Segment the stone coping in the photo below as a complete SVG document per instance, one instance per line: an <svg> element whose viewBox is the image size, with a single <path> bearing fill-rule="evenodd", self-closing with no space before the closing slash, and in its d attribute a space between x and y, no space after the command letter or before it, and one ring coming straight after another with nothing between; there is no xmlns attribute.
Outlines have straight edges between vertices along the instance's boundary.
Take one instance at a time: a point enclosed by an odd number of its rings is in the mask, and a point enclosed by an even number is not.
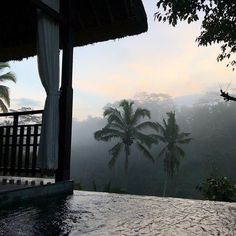
<svg viewBox="0 0 236 236"><path fill-rule="evenodd" d="M3 185L1 186L5 186L0 189L0 206L6 206L6 205L15 203L24 202L28 200L40 198L42 197L45 198L55 195L61 195L59 194L68 195L73 194L73 190L74 182L71 180L68 181L61 182L55 183L49 183L36 186L32 185L31 186L23 185L9 184Z"/></svg>

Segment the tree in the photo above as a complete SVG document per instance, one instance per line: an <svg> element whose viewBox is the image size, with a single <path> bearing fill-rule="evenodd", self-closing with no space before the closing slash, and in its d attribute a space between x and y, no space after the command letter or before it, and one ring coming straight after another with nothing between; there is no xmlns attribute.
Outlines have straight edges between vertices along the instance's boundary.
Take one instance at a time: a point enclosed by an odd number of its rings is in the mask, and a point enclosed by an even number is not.
<svg viewBox="0 0 236 236"><path fill-rule="evenodd" d="M206 46L210 45L214 43L222 43L222 53L218 56L218 60L222 60L226 58L230 58L232 54L236 52L236 35L235 31L236 23L236 2L229 0L183 0L179 1L173 0L157 0L157 8L160 10L155 14L156 20L165 22L166 21L173 26L176 26L179 21L183 21L185 20L189 23L203 19L202 20L202 30L199 37L197 39L198 45ZM236 61L232 59L231 63L233 66L236 65Z"/></svg>
<svg viewBox="0 0 236 236"><path fill-rule="evenodd" d="M224 176L213 174L211 174L207 179L196 187L203 195L206 199L216 201L225 201L230 202L235 201L236 189L236 188L233 183L230 179Z"/></svg>
<svg viewBox="0 0 236 236"><path fill-rule="evenodd" d="M184 151L179 145L184 144L188 144L192 139L193 138L189 138L190 133L184 133L180 132L179 126L176 124L175 113L173 112L168 112L167 115L168 117L167 122L164 118L163 121L163 125L157 122L157 132L161 134L156 136L159 138L157 139L163 142L165 144L163 148L160 152L158 156L159 157L164 157L164 169L167 175L167 177L165 183L163 192L163 196L165 196L168 177L173 178L174 175L178 170L180 163L180 158L184 157L185 156L185 152Z"/></svg>
<svg viewBox="0 0 236 236"><path fill-rule="evenodd" d="M7 86L1 85L0 86L0 110L1 108L2 112L7 112L8 110L9 105L10 107L10 103L9 88ZM14 74L11 72L7 72L7 73L0 75L0 82L2 82L11 81L16 82L16 78ZM9 64L4 62L0 62L0 71L6 69L6 68L10 68Z"/></svg>
<svg viewBox="0 0 236 236"><path fill-rule="evenodd" d="M157 3L158 12L155 13L155 18L159 21L168 22L171 26L176 26L179 21L185 21L185 20L189 23L200 20L202 20L201 31L200 36L198 36L196 40L200 46L207 46L216 43L221 43L221 52L216 59L219 61L226 59L230 60L227 66L231 65L234 71L236 64L236 60L230 58L236 51L236 30L235 32L236 24L236 1L226 0L183 0L179 1L175 0L158 0ZM221 96L225 98L226 101L233 100L235 101L236 99L221 91Z"/></svg>
<svg viewBox="0 0 236 236"><path fill-rule="evenodd" d="M122 150L124 150L125 156L125 171L127 174L128 165L128 161L130 154L130 148L134 143L139 150L143 152L144 156L148 158L149 160L154 161L153 157L149 150L155 139L154 140L155 135L143 133L142 130L148 128L152 128L156 125L154 123L148 120L142 120L146 117L150 119L150 111L146 109L137 107L139 108L133 109L134 102L132 101L123 100L119 104L118 108L111 107L107 107L104 112L104 117L107 117L107 125L101 130L96 131L94 134L95 139L99 141L104 141L119 140L109 151L112 157L108 164L109 167L113 167L115 164L118 157Z"/></svg>

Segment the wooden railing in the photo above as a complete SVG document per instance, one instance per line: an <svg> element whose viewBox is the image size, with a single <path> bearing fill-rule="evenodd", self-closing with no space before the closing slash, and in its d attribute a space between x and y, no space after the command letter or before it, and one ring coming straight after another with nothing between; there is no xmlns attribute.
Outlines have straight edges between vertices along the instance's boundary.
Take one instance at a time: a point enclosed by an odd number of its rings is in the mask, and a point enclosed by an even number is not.
<svg viewBox="0 0 236 236"><path fill-rule="evenodd" d="M41 122L34 122L33 115L42 115L43 110L39 110L35 111L28 111L18 112L4 113L0 114L0 118L10 118L10 122L6 122L0 125L0 175L25 176L37 176L35 175L41 171L37 167L38 148L40 139L41 127ZM26 122L22 121L21 117L31 117L31 119L24 119L28 121Z"/></svg>

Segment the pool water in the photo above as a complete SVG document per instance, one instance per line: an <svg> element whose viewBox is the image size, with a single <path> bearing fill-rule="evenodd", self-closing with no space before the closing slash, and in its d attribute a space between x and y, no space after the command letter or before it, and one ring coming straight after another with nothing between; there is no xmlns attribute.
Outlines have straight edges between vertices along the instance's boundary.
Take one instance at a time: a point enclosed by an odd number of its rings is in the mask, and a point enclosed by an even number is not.
<svg viewBox="0 0 236 236"><path fill-rule="evenodd" d="M23 206L17 206L9 208L1 209L0 216L0 235L10 235L14 236L19 235L105 235L179 235L183 236L200 235L236 235L236 204L232 203L212 202L170 198L164 198L114 194L74 191L74 195L66 198L51 198L46 201L41 199Z"/></svg>

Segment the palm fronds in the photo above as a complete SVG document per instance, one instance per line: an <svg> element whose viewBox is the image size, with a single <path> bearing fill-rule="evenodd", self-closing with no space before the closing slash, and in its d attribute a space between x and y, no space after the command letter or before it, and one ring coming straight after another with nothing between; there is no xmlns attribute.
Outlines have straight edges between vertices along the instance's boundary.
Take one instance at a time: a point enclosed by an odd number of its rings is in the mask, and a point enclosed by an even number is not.
<svg viewBox="0 0 236 236"><path fill-rule="evenodd" d="M167 151L167 146L165 146L159 153L157 157L157 159L163 156Z"/></svg>
<svg viewBox="0 0 236 236"><path fill-rule="evenodd" d="M123 112L123 119L127 126L131 123L131 121L133 114L133 107L134 103L133 101L123 100L121 101L119 106L122 107L123 111L122 114Z"/></svg>
<svg viewBox="0 0 236 236"><path fill-rule="evenodd" d="M109 141L113 138L117 138L124 137L124 133L123 133L119 131L114 129L104 128L101 130L99 130L94 133L94 136L96 140L101 141Z"/></svg>
<svg viewBox="0 0 236 236"><path fill-rule="evenodd" d="M118 143L109 150L109 152L112 156L111 160L109 161L108 166L111 168L113 168L120 153L122 149L123 145L124 144L120 142Z"/></svg>
<svg viewBox="0 0 236 236"><path fill-rule="evenodd" d="M103 115L107 118L107 125L102 129L95 132L94 135L95 139L99 141L110 141L113 139L117 139L118 143L109 150L109 152L112 156L112 157L108 165L109 167L113 167L119 155L124 146L125 160L125 172L127 172L129 160L130 152L130 148L133 143L136 143L138 148L142 151L145 156L149 159L153 161L153 158L148 149L153 143L157 143L157 136L153 134L145 134L140 131L146 128L158 129L157 125L150 121L141 121L141 119L146 117L150 118L150 113L147 109L141 108L134 108L134 101L122 100L119 104L118 108L113 107L109 107L105 108Z"/></svg>
<svg viewBox="0 0 236 236"><path fill-rule="evenodd" d="M10 68L10 66L8 62L0 62L0 71L1 69Z"/></svg>
<svg viewBox="0 0 236 236"><path fill-rule="evenodd" d="M0 100L0 110L1 108L2 112L4 112L4 113L8 111L8 108L7 107L1 99Z"/></svg>
<svg viewBox="0 0 236 236"><path fill-rule="evenodd" d="M149 128L153 129L157 131L159 130L159 126L155 123L150 121L145 121L141 123L140 123L135 126L135 129L140 130Z"/></svg>
<svg viewBox="0 0 236 236"><path fill-rule="evenodd" d="M16 77L14 73L10 72L7 73L2 75L0 75L0 82L4 82L9 81L16 82Z"/></svg>
<svg viewBox="0 0 236 236"><path fill-rule="evenodd" d="M108 107L109 108L105 109L103 116L106 117L107 117L108 123L109 124L111 124L115 122L116 123L122 126L124 126L125 125L122 118L120 111L119 112L116 108Z"/></svg>
<svg viewBox="0 0 236 236"><path fill-rule="evenodd" d="M10 101L9 92L9 88L7 86L1 85L0 86L0 99L4 101L8 107L9 105L10 107Z"/></svg>
<svg viewBox="0 0 236 236"><path fill-rule="evenodd" d="M147 134L144 134L138 131L136 131L134 135L134 138L139 142L143 143L150 148L152 144L156 142L156 141L153 136L154 135L149 134L151 135Z"/></svg>
<svg viewBox="0 0 236 236"><path fill-rule="evenodd" d="M185 132L180 133L180 130L178 125L177 125L174 112L170 112L168 113L167 114L167 120L163 119L163 125L156 123L158 127L161 134L158 138L161 141L165 144L164 148L162 149L157 158L164 157L164 167L166 171L168 176L173 177L174 174L178 169L180 162L180 157L184 157L185 153L183 149L176 144L188 144L192 139L193 138L189 138L190 134L191 133L183 133Z"/></svg>
<svg viewBox="0 0 236 236"><path fill-rule="evenodd" d="M177 146L176 147L178 153L181 157L185 157L185 152L184 151L181 147Z"/></svg>
<svg viewBox="0 0 236 236"><path fill-rule="evenodd" d="M142 118L148 117L149 119L151 118L150 115L150 111L146 109L141 108L137 108L135 111L135 114L134 112L132 119L131 117L132 123L133 125L137 124L138 121Z"/></svg>
<svg viewBox="0 0 236 236"><path fill-rule="evenodd" d="M141 143L137 142L136 144L139 149L144 155L144 157L145 157L152 161L153 163L154 161L154 159L152 155L146 147Z"/></svg>
<svg viewBox="0 0 236 236"><path fill-rule="evenodd" d="M10 102L9 89L7 86L1 85L0 86L0 108L3 112L7 112L8 109L6 108L10 106ZM0 75L0 82L4 82L9 81L16 82L16 78L14 73L10 72ZM0 70L2 70L6 68L10 68L9 63L4 62L0 62Z"/></svg>

